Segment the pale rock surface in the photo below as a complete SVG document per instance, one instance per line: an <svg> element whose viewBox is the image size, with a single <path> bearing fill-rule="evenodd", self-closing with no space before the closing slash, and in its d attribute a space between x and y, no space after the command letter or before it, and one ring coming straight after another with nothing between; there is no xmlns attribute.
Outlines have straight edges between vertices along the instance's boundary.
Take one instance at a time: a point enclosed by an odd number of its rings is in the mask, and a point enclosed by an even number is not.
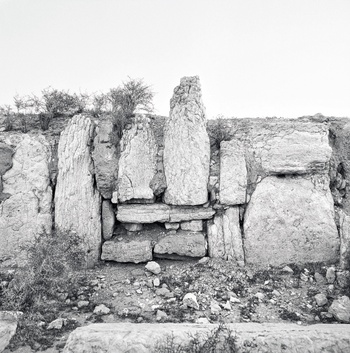
<svg viewBox="0 0 350 353"><path fill-rule="evenodd" d="M315 294L315 299L318 306L323 306L327 304L328 302L328 300L325 294L321 293L320 293L316 295Z"/></svg>
<svg viewBox="0 0 350 353"><path fill-rule="evenodd" d="M18 318L16 314L16 313L0 311L0 352L3 352L10 342L11 338L15 335L17 327L17 322Z"/></svg>
<svg viewBox="0 0 350 353"><path fill-rule="evenodd" d="M327 283L330 284L334 283L336 278L336 274L335 267L332 266L327 269L326 274Z"/></svg>
<svg viewBox="0 0 350 353"><path fill-rule="evenodd" d="M208 222L208 248L209 256L215 258L221 258L227 260L232 260L244 264L244 254L242 238L239 220L239 207L230 207L221 214L216 215L213 220Z"/></svg>
<svg viewBox="0 0 350 353"><path fill-rule="evenodd" d="M103 239L108 240L112 237L116 219L112 204L110 200L103 200L102 205L102 231Z"/></svg>
<svg viewBox="0 0 350 353"><path fill-rule="evenodd" d="M110 240L103 243L102 250L101 259L106 260L120 262L131 262L135 263L146 262L152 259L152 244L151 240L135 238L117 241L115 240Z"/></svg>
<svg viewBox="0 0 350 353"><path fill-rule="evenodd" d="M23 248L27 242L33 241L34 237L44 231L50 234L52 225L52 217L51 213L52 205L52 192L50 184L49 166L50 154L50 147L44 136L40 135L35 136L27 134L20 135L8 135L8 140L9 144L14 145L15 152L12 160L12 168L7 171L2 177L3 185L3 193L9 196L0 203L0 263L9 265L14 264L25 266L26 255ZM11 164L7 163L5 170Z"/></svg>
<svg viewBox="0 0 350 353"><path fill-rule="evenodd" d="M180 207L166 205L161 203L155 204L123 204L118 207L117 216L117 220L124 223L152 223L156 222L169 223L175 223L183 221L210 219L216 212L210 207L205 208L203 207Z"/></svg>
<svg viewBox="0 0 350 353"><path fill-rule="evenodd" d="M143 229L143 225L140 223L124 223L123 226L127 231L132 232L137 232L142 230Z"/></svg>
<svg viewBox="0 0 350 353"><path fill-rule="evenodd" d="M174 235L168 235L160 239L157 243L154 248L154 252L155 256L166 258L170 255L174 254L181 256L198 257L202 257L205 255L207 246L205 238L203 233L197 232L183 231L179 231Z"/></svg>
<svg viewBox="0 0 350 353"><path fill-rule="evenodd" d="M299 264L310 262L336 262L338 258L339 246L339 240L334 218L333 200L329 188L329 180L327 176L316 176L308 179L301 177L292 177L280 178L272 176L264 179L258 184L245 213L244 229L245 262L262 266L270 265L277 266L290 263Z"/></svg>
<svg viewBox="0 0 350 353"><path fill-rule="evenodd" d="M56 319L51 322L50 323L47 328L47 330L51 330L55 329L60 330L66 324L67 320L68 319L61 318L57 318L59 319Z"/></svg>
<svg viewBox="0 0 350 353"><path fill-rule="evenodd" d="M92 155L95 169L97 189L105 199L112 199L112 194L116 187L116 183L118 175L118 148L113 140L114 139L113 134L115 134L113 125L112 116L105 116L98 120L98 125L96 129L96 135L94 139L94 147Z"/></svg>
<svg viewBox="0 0 350 353"><path fill-rule="evenodd" d="M197 301L196 295L193 293L186 293L183 299L183 305L184 303L187 307L194 308L195 310L199 310L199 305Z"/></svg>
<svg viewBox="0 0 350 353"><path fill-rule="evenodd" d="M327 172L332 151L328 141L328 125L310 122L296 123L282 121L274 126L271 123L264 126L258 126L258 130L252 133L252 146L255 152L255 156L266 173L283 174L303 174L318 171Z"/></svg>
<svg viewBox="0 0 350 353"><path fill-rule="evenodd" d="M220 145L220 204L233 205L244 204L246 201L247 175L247 168L244 153L244 149L240 143L234 140L229 141L223 141Z"/></svg>
<svg viewBox="0 0 350 353"><path fill-rule="evenodd" d="M335 300L334 300L330 307L329 306L328 312L334 316L338 321L346 323L350 323L350 300L348 296L343 296L339 298Z"/></svg>
<svg viewBox="0 0 350 353"><path fill-rule="evenodd" d="M121 147L121 153L119 161L118 182L118 196L119 202L123 202L134 199L149 200L154 200L154 195L150 184L157 172L157 146L152 128L149 123L149 118L142 115L136 115L135 119L132 124L130 129L124 131L123 136L120 143Z"/></svg>
<svg viewBox="0 0 350 353"><path fill-rule="evenodd" d="M176 223L171 223L165 222L165 229L170 230L175 230L179 229L180 225L181 224L174 222Z"/></svg>
<svg viewBox="0 0 350 353"><path fill-rule="evenodd" d="M66 128L61 134L58 149L58 175L55 196L55 220L56 226L62 230L75 231L82 240L82 244L85 249L87 256L87 262L90 267L98 262L101 242L101 198L99 193L94 187L93 162L90 153L91 146L94 130L93 124L89 118L83 115L76 115L69 122Z"/></svg>
<svg viewBox="0 0 350 353"><path fill-rule="evenodd" d="M190 221L182 222L181 224L181 228L182 230L197 231L199 232L203 230L203 222L202 220L198 220L196 221Z"/></svg>
<svg viewBox="0 0 350 353"><path fill-rule="evenodd" d="M93 313L99 315L106 315L110 313L110 309L106 306L103 304L99 304L101 305L96 306L94 309Z"/></svg>
<svg viewBox="0 0 350 353"><path fill-rule="evenodd" d="M154 274L160 274L161 270L161 269L160 265L156 262L155 261L151 261L147 263L145 267L146 269Z"/></svg>
<svg viewBox="0 0 350 353"><path fill-rule="evenodd" d="M193 336L206 337L205 333L213 332L218 326L213 324L182 324L166 323L161 325L157 324L150 324L115 323L111 324L93 324L78 328L70 334L65 347L62 353L94 353L98 352L111 353L129 353L133 352L148 353L154 352L158 342L165 341L167 337L173 336L176 344L187 344ZM244 323L226 324L226 327L235 333L238 352L253 353L259 352L280 353L283 346L283 353L310 352L322 352L343 353L349 351L350 344L349 325L342 325L322 324L306 326L279 323L275 324Z"/></svg>
<svg viewBox="0 0 350 353"><path fill-rule="evenodd" d="M202 102L200 82L198 76L192 77L185 77L181 79L180 85L175 88L173 96L170 102L170 117L165 121L164 132L164 167L167 184L167 188L164 196L164 202L168 204L177 205L201 205L207 202L208 194L207 185L209 176L210 148L209 137L206 130L206 122L205 109Z"/></svg>
<svg viewBox="0 0 350 353"><path fill-rule="evenodd" d="M339 222L340 224L340 267L343 269L350 269L350 216L348 216L345 212L341 211L340 212Z"/></svg>

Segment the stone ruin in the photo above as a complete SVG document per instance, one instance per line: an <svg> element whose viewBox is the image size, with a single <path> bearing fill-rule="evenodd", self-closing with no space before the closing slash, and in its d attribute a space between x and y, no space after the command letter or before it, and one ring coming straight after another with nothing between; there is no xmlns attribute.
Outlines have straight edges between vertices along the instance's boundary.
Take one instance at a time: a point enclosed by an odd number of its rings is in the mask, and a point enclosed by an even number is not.
<svg viewBox="0 0 350 353"><path fill-rule="evenodd" d="M226 121L223 127L215 121L207 121L198 77L184 77L175 89L170 104L170 115L165 119L137 114L126 127L121 140L116 143L113 123L108 116L96 121L86 115L77 115L71 119L57 141L52 140L52 136L35 133L22 134L13 132L0 132L0 265L24 264L25 244L43 230L50 232L53 226L78 234L86 251L90 265L96 264L99 260L137 263L159 258L181 259L208 256L235 262L239 265L252 264L260 267L317 262L337 263L344 269L350 269L350 199L348 195L350 173L350 124L346 118L307 117L293 120L272 118L260 119L237 119ZM225 137L222 141L215 140L218 128Z"/></svg>

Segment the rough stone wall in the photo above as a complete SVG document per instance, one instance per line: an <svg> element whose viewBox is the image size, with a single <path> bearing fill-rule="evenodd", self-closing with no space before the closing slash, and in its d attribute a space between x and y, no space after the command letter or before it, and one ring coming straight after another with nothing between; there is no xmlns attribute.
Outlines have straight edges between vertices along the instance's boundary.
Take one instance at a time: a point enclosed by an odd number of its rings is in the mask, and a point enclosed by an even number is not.
<svg viewBox="0 0 350 353"><path fill-rule="evenodd" d="M94 130L94 126L90 118L82 115L74 116L64 131L62 132L58 148L58 175L55 196L55 226L62 230L76 232L81 239L87 253L88 264L92 265L98 262L100 256L101 236L101 198L99 193L95 187L94 168L91 153Z"/></svg>
<svg viewBox="0 0 350 353"><path fill-rule="evenodd" d="M41 135L15 134L5 133L0 136L0 168L2 184L0 192L1 196L0 203L0 265L6 266L15 265L25 265L25 245L33 240L35 236L44 231L50 234L52 223L52 192L50 181L49 163L51 156L50 147L45 138Z"/></svg>

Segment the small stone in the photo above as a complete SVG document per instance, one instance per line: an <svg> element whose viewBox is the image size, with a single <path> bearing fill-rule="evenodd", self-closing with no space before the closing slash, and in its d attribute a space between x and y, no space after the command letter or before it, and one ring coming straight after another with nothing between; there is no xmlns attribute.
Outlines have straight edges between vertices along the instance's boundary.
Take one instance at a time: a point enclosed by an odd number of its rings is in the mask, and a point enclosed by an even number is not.
<svg viewBox="0 0 350 353"><path fill-rule="evenodd" d="M276 290L273 290L272 293L274 296L280 296L280 292Z"/></svg>
<svg viewBox="0 0 350 353"><path fill-rule="evenodd" d="M170 230L175 230L179 229L180 225L179 223L167 223L166 221L165 225L165 229Z"/></svg>
<svg viewBox="0 0 350 353"><path fill-rule="evenodd" d="M328 313L332 314L335 318L338 321L346 323L350 323L350 300L348 296L343 296L338 299L334 300L328 310Z"/></svg>
<svg viewBox="0 0 350 353"><path fill-rule="evenodd" d="M340 288L345 288L350 287L350 271L344 270L340 270L342 271L337 271L336 278L337 278L337 282Z"/></svg>
<svg viewBox="0 0 350 353"><path fill-rule="evenodd" d="M166 288L160 288L155 291L156 295L163 296L167 298L170 298L174 296L175 295Z"/></svg>
<svg viewBox="0 0 350 353"><path fill-rule="evenodd" d="M208 262L210 258L208 257L203 257L197 262L200 264L204 264Z"/></svg>
<svg viewBox="0 0 350 353"><path fill-rule="evenodd" d="M140 223L124 223L123 225L126 230L130 232L137 232L142 230L143 229L143 225Z"/></svg>
<svg viewBox="0 0 350 353"><path fill-rule="evenodd" d="M320 284L325 284L326 282L326 281L325 277L320 274L321 273L315 272L314 277L317 283Z"/></svg>
<svg viewBox="0 0 350 353"><path fill-rule="evenodd" d="M106 315L110 313L110 309L106 306L103 304L99 304L101 305L96 306L93 312L94 314L101 315Z"/></svg>
<svg viewBox="0 0 350 353"><path fill-rule="evenodd" d="M79 301L77 304L78 308L81 308L89 306L89 301L83 300Z"/></svg>
<svg viewBox="0 0 350 353"><path fill-rule="evenodd" d="M230 298L230 302L233 303L241 303L240 299L236 298L238 297L231 296Z"/></svg>
<svg viewBox="0 0 350 353"><path fill-rule="evenodd" d="M254 295L260 302L264 300L263 299L265 298L265 295L263 293L259 292Z"/></svg>
<svg viewBox="0 0 350 353"><path fill-rule="evenodd" d="M146 269L154 274L159 274L161 271L160 265L157 262L153 261L149 261L146 265L145 267Z"/></svg>
<svg viewBox="0 0 350 353"><path fill-rule="evenodd" d="M201 317L203 318L197 318L195 322L197 324L210 324L210 321L205 317Z"/></svg>
<svg viewBox="0 0 350 353"><path fill-rule="evenodd" d="M196 309L194 310L199 310L199 305L197 301L196 295L193 293L188 293L184 296L183 300L183 304L187 306L188 307Z"/></svg>
<svg viewBox="0 0 350 353"><path fill-rule="evenodd" d="M336 275L335 268L333 267L329 267L327 270L326 275L327 283L331 284L334 283L335 279L336 279Z"/></svg>
<svg viewBox="0 0 350 353"><path fill-rule="evenodd" d="M142 289L137 289L136 292L138 294L142 294L143 293Z"/></svg>
<svg viewBox="0 0 350 353"><path fill-rule="evenodd" d="M55 329L60 330L66 324L67 320L62 318L59 318L54 320L48 325L47 329L50 330Z"/></svg>
<svg viewBox="0 0 350 353"><path fill-rule="evenodd" d="M228 311L232 310L230 303L230 301L227 301L226 303L222 305L223 309L228 310Z"/></svg>
<svg viewBox="0 0 350 353"><path fill-rule="evenodd" d="M288 266L284 266L286 267L283 267L281 271L285 273L288 273L293 274L294 272L292 268Z"/></svg>
<svg viewBox="0 0 350 353"><path fill-rule="evenodd" d="M307 282L309 278L306 274L302 273L300 275L300 279L305 282Z"/></svg>
<svg viewBox="0 0 350 353"><path fill-rule="evenodd" d="M211 314L212 314L216 315L220 313L221 309L221 308L217 301L213 300L211 300L210 307Z"/></svg>
<svg viewBox="0 0 350 353"><path fill-rule="evenodd" d="M156 316L156 320L159 321L166 319L168 316L165 312L161 310L157 310Z"/></svg>
<svg viewBox="0 0 350 353"><path fill-rule="evenodd" d="M328 300L325 294L320 293L320 294L315 295L315 299L318 306L323 306L327 304L328 302Z"/></svg>
<svg viewBox="0 0 350 353"><path fill-rule="evenodd" d="M154 279L153 282L154 287L159 287L160 285L160 280L158 277Z"/></svg>

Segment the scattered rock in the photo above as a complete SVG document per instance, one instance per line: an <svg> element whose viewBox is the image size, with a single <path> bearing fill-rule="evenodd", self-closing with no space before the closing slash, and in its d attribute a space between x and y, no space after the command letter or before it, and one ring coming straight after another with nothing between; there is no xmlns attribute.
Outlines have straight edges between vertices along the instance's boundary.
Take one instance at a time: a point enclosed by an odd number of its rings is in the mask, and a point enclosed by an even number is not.
<svg viewBox="0 0 350 353"><path fill-rule="evenodd" d="M263 293L259 292L254 295L260 302L264 300L265 296Z"/></svg>
<svg viewBox="0 0 350 353"><path fill-rule="evenodd" d="M196 295L193 293L188 293L184 296L183 300L183 304L184 304L188 307L195 308L193 309L199 310L199 305L197 301Z"/></svg>
<svg viewBox="0 0 350 353"><path fill-rule="evenodd" d="M284 266L286 267L283 267L281 271L285 273L288 273L293 274L294 272L292 268L288 266Z"/></svg>
<svg viewBox="0 0 350 353"><path fill-rule="evenodd" d="M223 309L230 311L232 310L230 302L231 301L227 301L226 303L222 305Z"/></svg>
<svg viewBox="0 0 350 353"><path fill-rule="evenodd" d="M317 283L320 284L326 284L326 278L319 273L317 272L315 272L314 277Z"/></svg>
<svg viewBox="0 0 350 353"><path fill-rule="evenodd" d="M103 304L99 304L101 305L96 306L93 312L94 314L101 315L108 315L110 313L110 309L106 306Z"/></svg>
<svg viewBox="0 0 350 353"><path fill-rule="evenodd" d="M156 320L159 321L161 321L167 318L168 316L165 312L161 310L157 310L156 316Z"/></svg>
<svg viewBox="0 0 350 353"><path fill-rule="evenodd" d="M218 302L214 300L211 300L210 305L210 310L211 314L216 315L220 314L221 308Z"/></svg>
<svg viewBox="0 0 350 353"><path fill-rule="evenodd" d="M77 304L78 308L81 308L88 307L90 303L88 302L90 301L82 300L80 302L79 300Z"/></svg>
<svg viewBox="0 0 350 353"><path fill-rule="evenodd" d="M316 295L315 294L315 299L318 306L325 306L328 302L328 300L325 294L320 293Z"/></svg>
<svg viewBox="0 0 350 353"><path fill-rule="evenodd" d="M68 319L59 318L54 320L48 325L47 329L50 330L55 329L60 330L66 324L67 320Z"/></svg>
<svg viewBox="0 0 350 353"><path fill-rule="evenodd" d="M334 283L336 278L336 274L335 269L334 267L329 267L327 270L326 275L327 283L330 284Z"/></svg>
<svg viewBox="0 0 350 353"><path fill-rule="evenodd" d="M137 232L142 230L143 229L143 225L140 223L124 223L123 225L125 229L131 232Z"/></svg>
<svg viewBox="0 0 350 353"><path fill-rule="evenodd" d="M160 285L160 279L159 278L155 278L153 281L154 288L155 287L159 287Z"/></svg>
<svg viewBox="0 0 350 353"><path fill-rule="evenodd" d="M350 323L350 300L348 296L343 296L338 299L334 300L328 310L328 313L332 314L336 319L338 321L346 323Z"/></svg>
<svg viewBox="0 0 350 353"><path fill-rule="evenodd" d="M197 324L208 324L211 322L205 317L200 317L202 318L197 318L195 322Z"/></svg>
<svg viewBox="0 0 350 353"><path fill-rule="evenodd" d="M198 262L199 264L203 264L207 263L210 259L209 257L205 257L201 258Z"/></svg>
<svg viewBox="0 0 350 353"><path fill-rule="evenodd" d="M339 286L339 287L344 288L350 287L350 271L346 270L339 270L341 271L337 271L336 276L337 282Z"/></svg>
<svg viewBox="0 0 350 353"><path fill-rule="evenodd" d="M151 261L147 263L145 267L146 269L154 274L160 274L161 270L161 269L160 265L156 262L155 261Z"/></svg>

